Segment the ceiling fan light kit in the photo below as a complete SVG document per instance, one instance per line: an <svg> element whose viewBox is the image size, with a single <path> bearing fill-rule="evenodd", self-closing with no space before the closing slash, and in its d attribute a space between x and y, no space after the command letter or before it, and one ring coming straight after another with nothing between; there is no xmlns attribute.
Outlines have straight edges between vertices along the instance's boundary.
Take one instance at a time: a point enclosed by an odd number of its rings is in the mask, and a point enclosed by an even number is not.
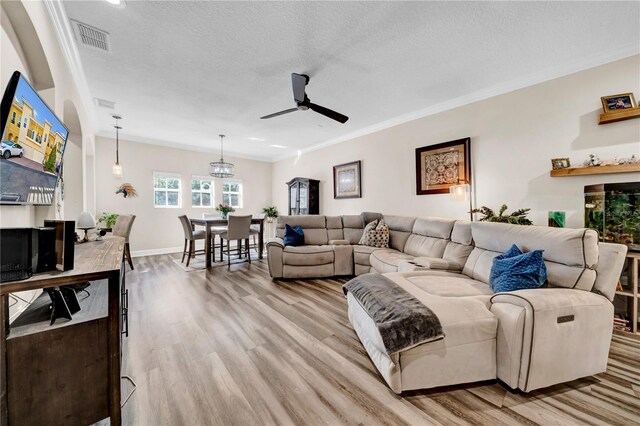
<svg viewBox="0 0 640 426"><path fill-rule="evenodd" d="M348 119L350 118L342 114L322 106L312 103L305 92L305 86L309 83L310 77L303 74L291 73L292 82L293 96L297 107L284 110L261 117L261 119L267 119L275 117L300 110L303 111L310 109L327 117L344 124Z"/></svg>

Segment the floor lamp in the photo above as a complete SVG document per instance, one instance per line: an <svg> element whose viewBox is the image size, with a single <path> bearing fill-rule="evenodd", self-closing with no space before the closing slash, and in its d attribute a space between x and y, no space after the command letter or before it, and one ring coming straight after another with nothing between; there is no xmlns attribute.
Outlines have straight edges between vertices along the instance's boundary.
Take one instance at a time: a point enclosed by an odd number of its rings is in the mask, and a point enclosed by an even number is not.
<svg viewBox="0 0 640 426"><path fill-rule="evenodd" d="M450 186L449 191L452 198L457 201L464 201L468 199L469 203L469 208L470 220L473 221L471 190L471 186L468 182L464 182L458 181L458 184Z"/></svg>

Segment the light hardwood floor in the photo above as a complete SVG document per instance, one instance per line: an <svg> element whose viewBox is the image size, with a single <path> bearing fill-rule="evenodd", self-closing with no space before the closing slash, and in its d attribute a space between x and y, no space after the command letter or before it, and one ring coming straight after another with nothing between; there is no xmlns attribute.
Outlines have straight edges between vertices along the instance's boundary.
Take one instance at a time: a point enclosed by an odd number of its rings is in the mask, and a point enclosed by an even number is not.
<svg viewBox="0 0 640 426"><path fill-rule="evenodd" d="M496 381L395 395L379 376L348 322L341 285L345 280L334 279L287 281L271 281L265 261L207 270L186 272L173 262L174 256L165 255L134 259L136 269L126 273L130 297L130 333L124 344L123 373L131 375L138 382L138 388L123 409L123 424L140 425L358 424L529 425L617 424L622 425L640 424L640 341L614 336L607 373L527 394L508 391ZM123 394L127 394L131 387L124 383Z"/></svg>

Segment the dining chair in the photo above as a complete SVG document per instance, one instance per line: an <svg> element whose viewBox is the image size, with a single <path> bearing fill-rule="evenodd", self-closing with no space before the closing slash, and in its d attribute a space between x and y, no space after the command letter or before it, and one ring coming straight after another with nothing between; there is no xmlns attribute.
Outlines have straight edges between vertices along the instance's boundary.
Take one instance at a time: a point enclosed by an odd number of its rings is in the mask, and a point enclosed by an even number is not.
<svg viewBox="0 0 640 426"><path fill-rule="evenodd" d="M251 263L249 243L250 233L250 228L252 217L251 215L241 216L230 215L228 218L228 230L220 235L221 241L221 245L224 245L224 240L227 240L226 251L229 266L231 265L230 242L232 240L236 240L239 248L242 247L242 241L245 242L246 251L248 262ZM239 258L241 254L239 250Z"/></svg>
<svg viewBox="0 0 640 426"><path fill-rule="evenodd" d="M195 250L195 240L206 240L206 234L205 230L194 230L190 221L186 215L182 215L178 216L183 228L185 241L184 246L181 262L181 264L184 260L188 254L186 266L188 267L190 262L191 257L193 257L197 254L204 253L205 251L204 249L200 250ZM187 242L189 247L187 252Z"/></svg>
<svg viewBox="0 0 640 426"><path fill-rule="evenodd" d="M250 232L253 242L252 248L253 247L258 253L258 245L256 241L256 235L257 237L260 233L260 229L261 225L259 224L251 224L250 228ZM257 213L252 216L252 217L258 219L264 219L266 214L262 213Z"/></svg>
<svg viewBox="0 0 640 426"><path fill-rule="evenodd" d="M132 228L133 223L136 217L135 215L118 215L116 222L113 229L113 234L117 236L124 237L125 239L124 257L128 262L132 270L134 269L130 249L129 239Z"/></svg>
<svg viewBox="0 0 640 426"><path fill-rule="evenodd" d="M218 236L227 231L228 228L224 226L216 226L211 228L212 240L211 242L212 246L212 258L215 263L215 250L216 246L215 241L215 237ZM222 216L220 214L216 214L202 213L203 219L222 219ZM220 261L223 262L223 253L222 238L218 247L220 248Z"/></svg>

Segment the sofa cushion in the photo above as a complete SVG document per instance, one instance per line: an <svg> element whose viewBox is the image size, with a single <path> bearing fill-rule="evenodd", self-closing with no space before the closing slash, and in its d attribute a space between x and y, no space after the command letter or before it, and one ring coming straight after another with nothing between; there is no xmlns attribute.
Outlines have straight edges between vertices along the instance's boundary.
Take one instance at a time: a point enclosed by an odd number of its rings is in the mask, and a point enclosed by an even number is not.
<svg viewBox="0 0 640 426"><path fill-rule="evenodd" d="M440 238L421 235L412 233L407 240L404 247L404 252L413 256L418 256L442 258L449 240Z"/></svg>
<svg viewBox="0 0 640 426"><path fill-rule="evenodd" d="M326 225L326 217L322 215L300 215L296 216L279 216L278 219L276 232L276 236L282 238L284 237L284 229L286 224L293 226L300 225L303 229L305 236L305 244L320 245L327 244L329 240Z"/></svg>
<svg viewBox="0 0 640 426"><path fill-rule="evenodd" d="M414 217L410 217L387 215L383 215L384 218L389 228L390 237L389 242L389 247L399 251L404 251L405 244L412 231L416 218Z"/></svg>
<svg viewBox="0 0 640 426"><path fill-rule="evenodd" d="M475 279L488 283L493 258L508 249L512 244L516 244L524 251L531 251L537 249L544 250L543 257L546 264L549 286L554 287L563 287L591 291L597 275L593 267L598 257L598 249L597 234L594 230L584 229L556 228L536 226L526 226L497 223L475 222L471 224L472 235L475 247L469 256L463 268L463 273Z"/></svg>
<svg viewBox="0 0 640 426"><path fill-rule="evenodd" d="M326 216L326 225L328 237L329 240L340 240L344 238L343 228L342 221L342 216Z"/></svg>
<svg viewBox="0 0 640 426"><path fill-rule="evenodd" d="M304 245L305 240L304 239L304 233L300 225L293 227L287 224L285 226L285 232L283 241L285 246L299 246Z"/></svg>
<svg viewBox="0 0 640 426"><path fill-rule="evenodd" d="M471 222L469 221L457 220L453 226L450 238L453 242L460 244L467 245L472 245L473 241L471 229Z"/></svg>
<svg viewBox="0 0 640 426"><path fill-rule="evenodd" d="M486 284L480 281L474 280L464 275L453 272L431 270L406 278L412 283L427 293L443 297L491 296L494 294L490 287Z"/></svg>
<svg viewBox="0 0 640 426"><path fill-rule="evenodd" d="M387 249L368 246L360 245L354 245L354 264L360 265L371 266L370 260L370 256L374 251L383 250L392 250L387 248Z"/></svg>
<svg viewBox="0 0 640 426"><path fill-rule="evenodd" d="M285 247L282 257L284 263L282 264L294 266L312 266L330 264L334 263L334 253L333 246L325 245L306 245L297 247L289 246Z"/></svg>
<svg viewBox="0 0 640 426"><path fill-rule="evenodd" d="M383 219L379 220L376 219L368 224L364 229L362 237L359 242L360 245L363 245L375 247L384 248L388 247L389 237L389 230Z"/></svg>
<svg viewBox="0 0 640 426"><path fill-rule="evenodd" d="M370 262L373 269L379 273L397 272L398 268L398 263L401 261L412 260L413 256L392 249L390 250L378 250L371 253Z"/></svg>
<svg viewBox="0 0 640 426"><path fill-rule="evenodd" d="M453 227L456 221L451 219L432 217L425 218L417 218L414 223L412 230L412 234L438 238L443 239L450 239Z"/></svg>

